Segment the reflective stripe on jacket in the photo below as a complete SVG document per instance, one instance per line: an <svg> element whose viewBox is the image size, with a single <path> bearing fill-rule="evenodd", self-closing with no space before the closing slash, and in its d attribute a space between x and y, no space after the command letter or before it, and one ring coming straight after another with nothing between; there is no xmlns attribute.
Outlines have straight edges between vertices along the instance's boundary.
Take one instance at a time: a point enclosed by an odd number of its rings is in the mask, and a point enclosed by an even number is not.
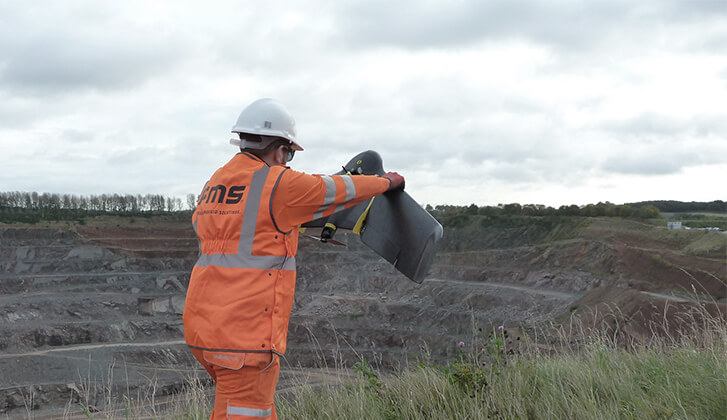
<svg viewBox="0 0 727 420"><path fill-rule="evenodd" d="M204 188L193 216L193 225L200 242L200 256L193 269L187 294L183 318L186 342L195 348L223 351L273 351L281 354L285 352L288 326L295 291L295 258L297 250L298 225L350 207L385 191L388 186L388 180L373 176L320 176L301 173L284 166L271 167L255 156L244 152L236 155L224 166L216 171Z"/></svg>

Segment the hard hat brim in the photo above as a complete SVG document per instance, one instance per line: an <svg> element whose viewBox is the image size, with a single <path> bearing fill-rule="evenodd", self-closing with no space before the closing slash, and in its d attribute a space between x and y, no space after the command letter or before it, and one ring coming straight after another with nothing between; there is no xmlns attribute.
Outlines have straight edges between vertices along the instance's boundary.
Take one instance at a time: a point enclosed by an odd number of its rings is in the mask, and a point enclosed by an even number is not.
<svg viewBox="0 0 727 420"><path fill-rule="evenodd" d="M243 142L243 140L234 138L230 138L229 143L237 147L244 148L244 146L248 145L249 142ZM298 144L294 141L287 138L284 138L289 141L290 141L292 149L296 151L304 151L304 149ZM267 143L263 146L259 148L262 148L267 147ZM233 133L238 133L239 135L239 132L234 132L233 130ZM281 137L279 136L273 136L279 138Z"/></svg>

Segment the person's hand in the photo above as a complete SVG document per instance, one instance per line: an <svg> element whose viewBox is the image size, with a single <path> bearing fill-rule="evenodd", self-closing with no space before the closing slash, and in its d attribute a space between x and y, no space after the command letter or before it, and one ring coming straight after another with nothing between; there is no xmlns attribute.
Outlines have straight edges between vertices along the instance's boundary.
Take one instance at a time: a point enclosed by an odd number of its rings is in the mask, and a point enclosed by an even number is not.
<svg viewBox="0 0 727 420"><path fill-rule="evenodd" d="M400 175L396 172L388 172L381 176L388 179L390 183L387 191L389 191L400 188L403 189L405 184L405 180L403 176Z"/></svg>

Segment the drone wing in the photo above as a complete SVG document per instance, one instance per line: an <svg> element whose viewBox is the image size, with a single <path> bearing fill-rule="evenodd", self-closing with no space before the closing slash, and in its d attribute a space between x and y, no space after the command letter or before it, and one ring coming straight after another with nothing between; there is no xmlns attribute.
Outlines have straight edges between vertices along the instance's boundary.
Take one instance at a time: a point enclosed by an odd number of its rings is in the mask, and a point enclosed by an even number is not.
<svg viewBox="0 0 727 420"><path fill-rule="evenodd" d="M421 283L433 263L437 248L443 234L443 227L404 190L393 190L380 195L341 212L304 224L305 228L321 228L320 238L330 239L337 229L350 230L360 235L362 242L380 256L392 264L399 271L414 282ZM373 151L365 151L353 158L338 174L369 174L382 175L384 172L380 155Z"/></svg>

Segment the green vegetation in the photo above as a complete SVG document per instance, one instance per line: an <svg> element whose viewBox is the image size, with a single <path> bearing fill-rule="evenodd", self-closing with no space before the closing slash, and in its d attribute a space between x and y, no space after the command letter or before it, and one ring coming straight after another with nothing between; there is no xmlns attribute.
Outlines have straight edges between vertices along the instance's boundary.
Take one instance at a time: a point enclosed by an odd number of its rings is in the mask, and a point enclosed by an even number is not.
<svg viewBox="0 0 727 420"><path fill-rule="evenodd" d="M699 214L691 213L676 213L673 215L674 219L682 221L682 224L691 228L701 229L716 228L723 231L727 231L727 214L703 213Z"/></svg>
<svg viewBox="0 0 727 420"><path fill-rule="evenodd" d="M727 230L727 213L690 213L685 220L682 214L663 214L649 202L617 205L609 203L590 204L585 206L562 206L557 209L540 205L522 205L515 203L502 205L478 207L475 203L468 206L441 205L434 207L427 204L426 208L443 226L446 233L439 248L442 252L532 246L580 237L586 229L617 230L629 234L628 230L637 230L656 240L661 240L683 247L695 240L693 236L685 236L682 232L666 230L666 221L661 216L683 220L683 225L695 228L716 227L723 231ZM722 202L706 203L686 203L694 208L709 209ZM713 247L710 242L704 244L708 253ZM678 202L668 202L672 205L672 209ZM694 252L700 253L701 247ZM724 242L716 238L717 243Z"/></svg>
<svg viewBox="0 0 727 420"><path fill-rule="evenodd" d="M356 376L337 385L309 385L302 383L276 398L276 407L279 418L301 420L338 419L611 419L707 419L724 420L727 416L727 320L707 315L681 334L655 334L647 344L630 344L626 350L618 336L581 328L577 336L567 334L565 329L548 330L546 341L511 336L503 326L486 335L477 333L470 343L458 342L459 352L444 366L423 362L395 373L379 371L364 358L351 369ZM79 411L89 419L140 419L145 418L199 420L208 418L211 409L212 391L210 382L192 378L179 393L170 398L154 399L154 384L147 390L140 389L135 396L106 396L106 405L100 410L83 401L57 418L73 418L71 411ZM350 370L340 367L327 371L332 378L351 378ZM88 395L87 385L78 387L81 395Z"/></svg>
<svg viewBox="0 0 727 420"><path fill-rule="evenodd" d="M499 215L489 216L483 215L439 214L437 217L444 227L446 233L443 238L439 249L444 252L453 251L457 252L466 250L470 251L494 248L528 246L575 238L595 219L567 216L539 216Z"/></svg>
<svg viewBox="0 0 727 420"><path fill-rule="evenodd" d="M524 204L514 203L480 207L474 204L466 206L438 205L434 207L427 205L426 209L446 228L472 227L472 221L476 220L483 226L515 227L530 224L540 225L558 223L565 217L615 217L639 219L653 219L661 217L660 212L691 212L678 217L687 226L697 228L716 227L727 231L727 203L722 201L685 203L677 201L648 201L644 202L617 205L607 202L582 206L566 205L555 208L537 204ZM0 223L18 223L33 224L43 221L76 221L83 224L86 218L103 215L114 215L128 217L149 217L153 215L182 213L186 216L196 206L196 195L187 193L185 203L179 197L167 197L156 194L119 194L81 195L11 191L0 193Z"/></svg>
<svg viewBox="0 0 727 420"><path fill-rule="evenodd" d="M727 213L727 202L719 200L708 202L685 202L670 200L659 200L655 201L647 201L628 204L633 207L652 206L663 212L675 213L690 212L703 212L720 213L724 214Z"/></svg>
<svg viewBox="0 0 727 420"><path fill-rule="evenodd" d="M663 213L664 217L669 219L682 221L683 226L699 229L712 228L717 228L723 231L727 230L727 202L716 200L711 202L691 202L669 201L648 201L637 203L631 203L630 206L653 206Z"/></svg>
<svg viewBox="0 0 727 420"><path fill-rule="evenodd" d="M564 347L546 354L534 346L520 353L512 350L506 331L494 331L486 342L477 344L445 367L423 364L394 375L384 375L376 372L364 361L355 367L360 379L345 386L325 386L321 390L302 385L292 397L277 399L279 417L289 419L485 419L489 418L512 419L669 419L674 418L725 419L727 415L727 328L722 321L713 320L705 331L694 330L691 337L671 338L656 337L647 345L626 350L618 347L612 337L596 336L577 348Z"/></svg>
<svg viewBox="0 0 727 420"><path fill-rule="evenodd" d="M618 205L607 203L590 204L583 206L572 205L555 208L542 205L531 204L521 205L516 203L479 207L474 204L466 206L439 205L435 207L427 204L426 209L445 226L458 227L466 224L467 220L475 216L482 216L492 218L517 217L521 216L528 217L615 217L645 219L660 218L659 208L647 204L638 206L628 205Z"/></svg>
<svg viewBox="0 0 727 420"><path fill-rule="evenodd" d="M426 206L427 210L441 223L446 231L439 249L445 252L449 251L476 250L492 248L530 246L575 238L597 218L609 217L620 218L627 217L634 220L647 220L659 217L659 211L652 207L633 208L629 206L618 206L608 203L600 203L581 207L575 206L562 206L557 209L540 205L523 205L515 203L503 205L479 207L473 204L469 206L457 206L443 205L434 207Z"/></svg>
<svg viewBox="0 0 727 420"><path fill-rule="evenodd" d="M283 400L278 403L280 417L288 419L483 419L490 418L513 419L660 419L679 418L724 419L727 412L727 371L723 355L688 348L653 350L646 350L634 354L593 343L577 354L535 358L518 358L498 374L484 371L481 377L461 379L453 373L434 368L424 367L381 379L380 386L372 387L368 381L338 388L328 387L318 391L305 387L298 391L294 401Z"/></svg>
<svg viewBox="0 0 727 420"><path fill-rule="evenodd" d="M727 240L723 233L707 231L709 232L701 232L704 234L696 240L688 244L684 249L685 252L692 255L709 255L713 253L714 255L724 257L727 253Z"/></svg>

